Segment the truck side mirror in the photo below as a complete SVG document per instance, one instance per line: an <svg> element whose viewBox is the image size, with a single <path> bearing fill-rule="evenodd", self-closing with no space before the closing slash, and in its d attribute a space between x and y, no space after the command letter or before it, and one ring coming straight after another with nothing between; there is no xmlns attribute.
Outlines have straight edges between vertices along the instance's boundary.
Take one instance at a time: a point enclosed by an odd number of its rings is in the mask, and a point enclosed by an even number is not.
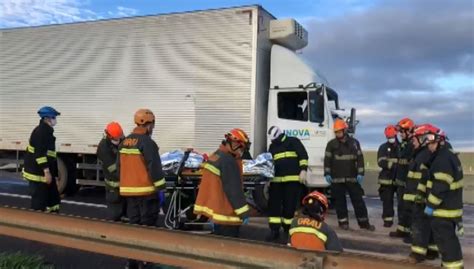
<svg viewBox="0 0 474 269"><path fill-rule="evenodd" d="M356 130L356 126L358 123L358 121L356 119L356 110L355 108L351 108L351 113L349 119L348 117L349 133L350 133L354 134Z"/></svg>

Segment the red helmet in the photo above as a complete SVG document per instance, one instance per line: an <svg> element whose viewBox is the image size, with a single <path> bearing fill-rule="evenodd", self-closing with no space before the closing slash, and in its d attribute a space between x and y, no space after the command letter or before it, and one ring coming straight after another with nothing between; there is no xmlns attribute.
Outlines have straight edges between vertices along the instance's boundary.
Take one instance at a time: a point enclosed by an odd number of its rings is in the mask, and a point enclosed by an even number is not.
<svg viewBox="0 0 474 269"><path fill-rule="evenodd" d="M323 194L317 191L313 191L304 197L302 201L302 205L307 208L312 206L316 204L318 202L321 207L322 211L320 214L323 220L325 216L329 207L329 205L327 197Z"/></svg>
<svg viewBox="0 0 474 269"><path fill-rule="evenodd" d="M388 125L385 129L384 133L387 139L388 138L393 138L397 136L397 130L395 126L393 125Z"/></svg>
<svg viewBox="0 0 474 269"><path fill-rule="evenodd" d="M239 145L239 149L241 147L245 149L247 149L249 148L251 144L247 134L241 129L237 128L235 128L231 130L225 135L226 142L235 142Z"/></svg>
<svg viewBox="0 0 474 269"><path fill-rule="evenodd" d="M403 118L398 122L397 126L399 129L410 130L415 127L414 121L409 118Z"/></svg>
<svg viewBox="0 0 474 269"><path fill-rule="evenodd" d="M119 123L115 122L110 122L106 127L105 132L109 138L114 139L112 140L117 140L123 137L123 132L122 128Z"/></svg>
<svg viewBox="0 0 474 269"><path fill-rule="evenodd" d="M433 125L429 124L426 124L429 126L425 126L425 128L423 136L423 143L425 144L433 142L437 142L441 141L446 140L446 134L444 131L437 127Z"/></svg>

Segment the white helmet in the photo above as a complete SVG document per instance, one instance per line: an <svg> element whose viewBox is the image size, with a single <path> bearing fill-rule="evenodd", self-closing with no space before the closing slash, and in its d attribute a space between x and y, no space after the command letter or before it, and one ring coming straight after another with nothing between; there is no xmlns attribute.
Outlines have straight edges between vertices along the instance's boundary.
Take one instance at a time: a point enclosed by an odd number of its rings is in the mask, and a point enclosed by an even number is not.
<svg viewBox="0 0 474 269"><path fill-rule="evenodd" d="M273 126L269 128L268 132L268 136L272 141L277 139L283 132L282 131L279 127L275 126Z"/></svg>

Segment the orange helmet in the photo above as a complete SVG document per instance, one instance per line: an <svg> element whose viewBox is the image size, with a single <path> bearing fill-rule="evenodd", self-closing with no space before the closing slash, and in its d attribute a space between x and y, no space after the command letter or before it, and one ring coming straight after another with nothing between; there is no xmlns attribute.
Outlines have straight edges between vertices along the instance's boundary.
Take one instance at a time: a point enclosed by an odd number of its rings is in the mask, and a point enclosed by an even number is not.
<svg viewBox="0 0 474 269"><path fill-rule="evenodd" d="M336 119L333 126L334 132L337 132L338 131L347 129L348 127L347 123L343 120L338 118L339 119Z"/></svg>
<svg viewBox="0 0 474 269"><path fill-rule="evenodd" d="M225 135L226 142L235 142L240 145L238 146L240 147L244 147L242 148L247 149L250 147L250 143L251 144L247 134L241 129L237 128L235 128L231 130Z"/></svg>
<svg viewBox="0 0 474 269"><path fill-rule="evenodd" d="M313 191L304 197L302 201L302 205L309 211L310 215L315 215L315 217L320 217L323 221L329 207L329 205L327 197L323 194L317 191Z"/></svg>
<svg viewBox="0 0 474 269"><path fill-rule="evenodd" d="M119 123L115 122L110 122L106 127L105 132L109 138L114 139L112 140L117 140L123 137L123 132L122 128Z"/></svg>
<svg viewBox="0 0 474 269"><path fill-rule="evenodd" d="M389 125L385 128L384 133L387 139L388 138L392 138L396 137L397 134L397 130L395 126L393 125Z"/></svg>
<svg viewBox="0 0 474 269"><path fill-rule="evenodd" d="M152 111L148 109L140 109L136 111L134 116L134 120L137 125L142 125L147 123L151 123L155 121L155 117Z"/></svg>
<svg viewBox="0 0 474 269"><path fill-rule="evenodd" d="M446 140L446 134L444 131L437 127L431 124L422 124L424 125L417 126L414 131L414 135L418 137L422 137L422 144L430 143L431 142L437 142L442 140Z"/></svg>
<svg viewBox="0 0 474 269"><path fill-rule="evenodd" d="M399 129L410 130L415 127L414 121L409 118L403 118L398 122L397 126Z"/></svg>

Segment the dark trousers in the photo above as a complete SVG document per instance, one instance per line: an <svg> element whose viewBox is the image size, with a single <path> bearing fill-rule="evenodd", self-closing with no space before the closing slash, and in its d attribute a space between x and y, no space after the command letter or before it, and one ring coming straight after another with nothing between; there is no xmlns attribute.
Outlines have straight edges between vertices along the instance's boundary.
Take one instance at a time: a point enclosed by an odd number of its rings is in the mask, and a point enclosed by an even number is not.
<svg viewBox="0 0 474 269"><path fill-rule="evenodd" d="M365 202L363 199L364 192L362 188L359 183L353 183L348 182L344 183L335 183L331 184L331 192L334 197L337 216L339 224L343 224L348 223L348 213L346 197L346 193L349 193L350 198L354 209L357 220L359 225L362 225L368 223L368 214Z"/></svg>
<svg viewBox="0 0 474 269"><path fill-rule="evenodd" d="M462 262L463 258L461 246L458 238L456 232L456 222L452 220L435 217L431 219L431 225L433 232L434 240L438 248L441 255L442 261L444 266L454 263L458 263Z"/></svg>
<svg viewBox="0 0 474 269"><path fill-rule="evenodd" d="M30 208L34 210L38 210L50 212L58 212L61 200L57 187L56 181L53 179L51 183L52 184L48 184L40 182L29 181L29 190L31 197L31 204Z"/></svg>
<svg viewBox="0 0 474 269"><path fill-rule="evenodd" d="M413 253L416 253L422 255L426 255L429 250L434 252L437 248L434 242L434 239L431 227L431 218L427 216L424 212L425 204L419 203L415 203L413 206L413 217L411 229L412 231L412 245L411 249Z"/></svg>
<svg viewBox="0 0 474 269"><path fill-rule="evenodd" d="M397 230L401 231L402 232L411 232L411 224L412 216L411 203L403 200L403 195L404 195L406 191L405 187L399 186L398 185L397 192L397 207L398 221L398 225Z"/></svg>
<svg viewBox="0 0 474 269"><path fill-rule="evenodd" d="M235 237L235 238L239 237L239 233L240 225L225 225L215 224L214 226L214 230L213 234L221 236L231 237Z"/></svg>
<svg viewBox="0 0 474 269"><path fill-rule="evenodd" d="M301 194L301 192L304 190L299 182L285 182L283 183L270 183L268 207L269 207L269 223L270 229L278 231L282 225L285 232L288 232L297 207L299 203Z"/></svg>
<svg viewBox="0 0 474 269"><path fill-rule="evenodd" d="M119 191L118 189L106 189L106 196L105 194L106 200L107 210L106 215L106 219L114 221L120 221L122 217L126 215L126 200L122 197L120 196Z"/></svg>
<svg viewBox="0 0 474 269"><path fill-rule="evenodd" d="M127 209L127 215L131 224L137 224L149 226L156 226L158 218L159 210L159 201L156 196L156 194L153 194L146 196L126 197Z"/></svg>
<svg viewBox="0 0 474 269"><path fill-rule="evenodd" d="M383 206L382 219L385 221L389 221L393 222L394 212L394 196L396 192L396 187L392 185L381 185L379 188L379 196L383 204Z"/></svg>

